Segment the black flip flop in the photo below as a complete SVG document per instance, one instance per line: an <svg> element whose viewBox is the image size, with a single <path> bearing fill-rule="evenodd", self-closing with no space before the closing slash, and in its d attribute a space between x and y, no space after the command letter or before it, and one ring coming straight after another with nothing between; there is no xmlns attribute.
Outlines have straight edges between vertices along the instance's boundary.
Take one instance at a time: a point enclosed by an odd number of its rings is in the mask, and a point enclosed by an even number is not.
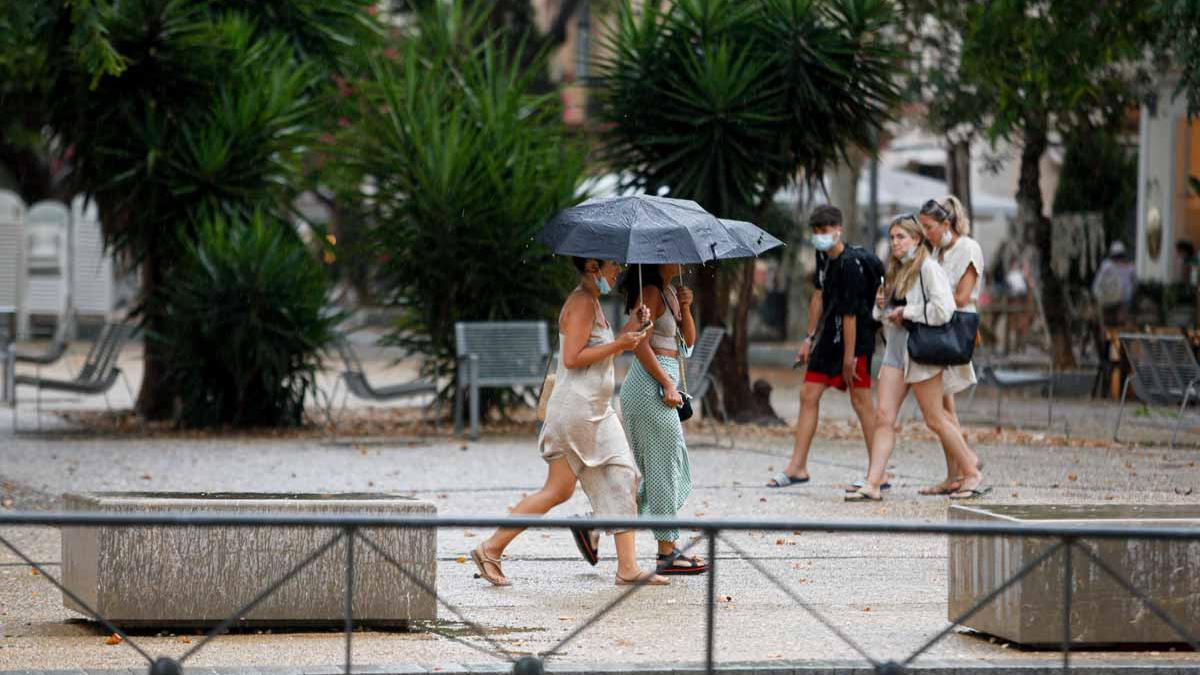
<svg viewBox="0 0 1200 675"><path fill-rule="evenodd" d="M570 530L578 550L585 561L594 567L598 562L598 550L593 546L591 536L592 531L590 528L578 527L572 527Z"/></svg>
<svg viewBox="0 0 1200 675"><path fill-rule="evenodd" d="M677 547L670 554L657 554L657 566L656 573L660 575L695 575L707 572L707 564L698 560L693 557L687 559ZM676 566L675 562L681 559L685 560L693 564L683 567Z"/></svg>

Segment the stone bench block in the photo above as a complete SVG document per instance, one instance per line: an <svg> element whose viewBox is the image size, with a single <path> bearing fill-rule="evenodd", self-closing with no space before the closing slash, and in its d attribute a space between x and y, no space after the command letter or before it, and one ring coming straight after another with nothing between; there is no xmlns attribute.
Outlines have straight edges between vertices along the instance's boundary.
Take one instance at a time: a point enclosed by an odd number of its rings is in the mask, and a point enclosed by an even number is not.
<svg viewBox="0 0 1200 675"><path fill-rule="evenodd" d="M1139 539L1079 540L1194 635L1200 635L1200 542ZM1071 642L1076 645L1149 644L1182 643L1183 639L1081 551L1075 548L1072 558ZM1060 550L964 623L967 627L1011 641L1030 646L1060 647L1063 639L1064 557ZM985 536L953 536L949 538L948 580L949 596L948 615L952 621L998 587L1056 542L1050 539ZM948 512L948 520L1014 523L1097 524L1137 527L1200 525L1200 505L953 505Z"/></svg>
<svg viewBox="0 0 1200 675"><path fill-rule="evenodd" d="M161 626L198 627L215 625L245 605L332 538L337 529L300 527L159 525L155 526L62 527L63 584L106 618L120 626ZM360 532L405 568L411 579L360 540L354 543L353 607L356 624L381 627L404 626L411 621L436 619L436 601L414 581L436 589L436 529L364 528ZM432 502L389 494L92 493L65 496L67 510L114 513L194 512L288 514L437 515ZM347 549L345 540L337 543L235 624L242 626L343 626L344 617ZM85 612L64 594L64 607Z"/></svg>

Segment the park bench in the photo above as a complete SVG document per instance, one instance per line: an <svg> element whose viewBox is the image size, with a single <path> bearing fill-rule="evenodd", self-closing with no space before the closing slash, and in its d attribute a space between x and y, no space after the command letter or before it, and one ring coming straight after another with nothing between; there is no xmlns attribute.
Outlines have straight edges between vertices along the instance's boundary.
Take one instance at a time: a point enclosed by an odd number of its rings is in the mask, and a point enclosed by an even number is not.
<svg viewBox="0 0 1200 675"><path fill-rule="evenodd" d="M342 400L338 415L345 409L349 396L380 403L421 396L429 396L432 400L422 409L421 425L427 424L429 410L438 404L438 385L439 373L435 363L431 378L417 378L406 382L387 385L372 384L366 374L361 360L346 336L341 336L334 344L343 365L343 370L332 391L326 397L325 413L330 429L336 431L336 420L333 410L338 393L342 393ZM434 414L433 419L434 429L438 429L438 415ZM345 390L340 389L341 383L345 383Z"/></svg>
<svg viewBox="0 0 1200 675"><path fill-rule="evenodd" d="M525 388L540 387L544 380L550 352L548 325L546 321L508 321L504 322L456 322L456 352L457 366L454 419L456 434L462 432L464 405L469 403L470 423L470 439L479 438L480 410L480 390L487 388Z"/></svg>
<svg viewBox="0 0 1200 675"><path fill-rule="evenodd" d="M1200 386L1200 367L1189 342L1183 335L1160 335L1133 333L1122 333L1117 337L1132 370L1124 385L1113 438L1117 441L1125 404L1130 387L1134 389L1134 394L1146 405L1179 405L1178 413L1172 425L1173 431L1170 446L1174 445L1188 405Z"/></svg>
<svg viewBox="0 0 1200 675"><path fill-rule="evenodd" d="M138 331L138 327L128 323L106 323L93 343L78 374L72 379L62 380L37 376L17 375L14 379L13 404L13 428L17 431L17 402L16 391L21 385L30 386L36 389L38 429L41 429L41 396L43 389L84 395L104 395L106 407L112 410L107 393L118 379L123 379L131 399L134 395L127 379L117 365L118 358L123 347Z"/></svg>

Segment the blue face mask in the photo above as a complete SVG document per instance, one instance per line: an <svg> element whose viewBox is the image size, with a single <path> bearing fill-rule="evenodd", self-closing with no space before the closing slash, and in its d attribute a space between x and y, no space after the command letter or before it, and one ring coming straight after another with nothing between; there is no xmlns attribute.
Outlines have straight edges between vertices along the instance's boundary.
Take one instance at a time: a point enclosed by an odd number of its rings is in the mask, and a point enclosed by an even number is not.
<svg viewBox="0 0 1200 675"><path fill-rule="evenodd" d="M597 285L599 290L601 294L605 295L609 294L612 290L611 286L606 278L602 275L598 275L597 280Z"/></svg>
<svg viewBox="0 0 1200 675"><path fill-rule="evenodd" d="M838 233L831 233L813 234L810 240L816 250L823 252L827 251L834 247L837 243L839 238Z"/></svg>

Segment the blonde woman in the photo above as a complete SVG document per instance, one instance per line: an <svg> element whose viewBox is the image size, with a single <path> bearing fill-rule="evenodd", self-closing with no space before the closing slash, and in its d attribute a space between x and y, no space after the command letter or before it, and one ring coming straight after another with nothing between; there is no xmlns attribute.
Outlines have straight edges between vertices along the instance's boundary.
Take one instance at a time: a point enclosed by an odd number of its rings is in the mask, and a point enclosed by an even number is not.
<svg viewBox="0 0 1200 675"><path fill-rule="evenodd" d="M573 258L580 275L579 284L566 299L559 318L560 354L554 390L550 397L538 446L549 470L543 488L521 500L512 510L513 515L540 515L571 498L578 480L598 517L637 518L637 492L641 477L623 428L612 404L615 379L613 359L619 354L637 349L648 335L641 325L649 319L647 310L636 311L616 338L601 309L599 297L612 291L621 267L614 261ZM501 555L522 529L500 528L470 552L479 576L495 586L511 586L501 567ZM616 585L667 585L670 580L637 566L634 529L615 533L617 558ZM595 563L596 535L590 529L576 528L577 545L590 551L589 562Z"/></svg>
<svg viewBox="0 0 1200 675"><path fill-rule="evenodd" d="M938 200L928 200L918 215L926 240L934 244L934 255L946 274L952 289L957 311L976 313L984 270L984 259L981 247L970 235L970 221L965 209L958 198L950 195ZM943 385L945 393L943 401L945 410L961 431L961 425L956 412L955 395L976 384L977 378L972 364L946 368ZM947 453L947 476L940 484L918 490L922 495L940 495L953 493L959 490L965 467L954 466ZM977 453L968 450L968 460L972 466L983 468Z"/></svg>
<svg viewBox="0 0 1200 675"><path fill-rule="evenodd" d="M900 406L909 390L913 391L927 425L939 438L947 454L959 466L969 465L968 450L961 433L943 407L945 367L916 363L910 359L907 349L908 334L904 321L915 322L934 326L943 325L951 319L955 308L952 290L944 271L932 256L917 218L912 214L903 214L894 218L889 227L890 253L885 280L876 297L875 318L884 322L886 349L878 381L877 421L872 439L868 475L863 487L845 496L845 501L882 501L881 487L896 438L893 426ZM984 493L982 473L971 464L964 475L958 491L949 496L956 499L971 498Z"/></svg>

